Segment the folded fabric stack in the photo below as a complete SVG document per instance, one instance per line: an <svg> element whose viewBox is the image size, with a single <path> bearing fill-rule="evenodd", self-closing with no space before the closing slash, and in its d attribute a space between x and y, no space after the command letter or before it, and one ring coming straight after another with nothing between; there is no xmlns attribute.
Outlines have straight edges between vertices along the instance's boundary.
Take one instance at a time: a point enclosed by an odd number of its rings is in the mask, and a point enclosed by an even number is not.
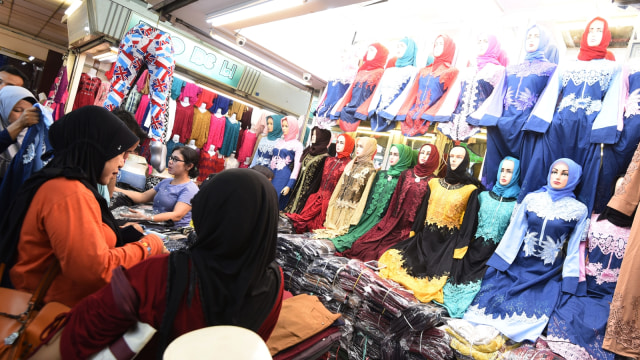
<svg viewBox="0 0 640 360"><path fill-rule="evenodd" d="M444 330L437 328L432 328L427 330L416 332L409 332L404 334L400 339L400 346L406 353L400 357L395 356L391 359L403 359L407 358L437 360L450 360L455 359L454 353L449 344L449 337Z"/></svg>
<svg viewBox="0 0 640 360"><path fill-rule="evenodd" d="M443 328L451 337L450 345L454 352L457 359L474 360L488 360L499 359L507 351L517 348L521 344L512 342L493 327L484 325L479 325L475 326L465 320L459 319L449 319Z"/></svg>
<svg viewBox="0 0 640 360"><path fill-rule="evenodd" d="M565 358L554 353L550 348L545 340L538 338L535 344L527 343L505 353L500 359L503 360L565 360Z"/></svg>
<svg viewBox="0 0 640 360"><path fill-rule="evenodd" d="M285 288L294 294L298 294L302 292L300 289L300 284L309 265L318 257L331 255L335 252L335 248L330 240L320 240L312 239L306 234L278 234L278 239L276 251L276 260L283 270L285 281Z"/></svg>

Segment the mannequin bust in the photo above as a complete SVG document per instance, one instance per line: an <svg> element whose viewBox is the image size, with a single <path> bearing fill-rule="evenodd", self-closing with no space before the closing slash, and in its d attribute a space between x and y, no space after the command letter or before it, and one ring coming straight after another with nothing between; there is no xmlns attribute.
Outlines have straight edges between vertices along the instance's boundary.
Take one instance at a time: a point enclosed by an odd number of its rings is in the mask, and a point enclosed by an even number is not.
<svg viewBox="0 0 640 360"><path fill-rule="evenodd" d="M203 112L207 111L206 104L204 103L202 103L199 108L198 108L201 113L205 113Z"/></svg>
<svg viewBox="0 0 640 360"><path fill-rule="evenodd" d="M189 101L189 97L184 97L181 101L181 105L186 107L190 105Z"/></svg>
<svg viewBox="0 0 640 360"><path fill-rule="evenodd" d="M212 158L214 156L216 152L215 147L215 145L210 145L208 152Z"/></svg>
<svg viewBox="0 0 640 360"><path fill-rule="evenodd" d="M225 169L232 169L237 168L239 167L239 163L237 159L235 157L235 152L233 152L230 156L225 159Z"/></svg>
<svg viewBox="0 0 640 360"><path fill-rule="evenodd" d="M235 123L236 121L237 123L236 117L236 113L233 113L229 119L230 121Z"/></svg>
<svg viewBox="0 0 640 360"><path fill-rule="evenodd" d="M172 139L174 143L179 143L180 141L180 135L176 134L175 134Z"/></svg>
<svg viewBox="0 0 640 360"><path fill-rule="evenodd" d="M195 150L196 148L197 150L197 146L195 144L195 140L193 139L188 141L190 142L186 145L189 147Z"/></svg>
<svg viewBox="0 0 640 360"><path fill-rule="evenodd" d="M216 111L215 116L218 117L222 117L221 108L218 108Z"/></svg>

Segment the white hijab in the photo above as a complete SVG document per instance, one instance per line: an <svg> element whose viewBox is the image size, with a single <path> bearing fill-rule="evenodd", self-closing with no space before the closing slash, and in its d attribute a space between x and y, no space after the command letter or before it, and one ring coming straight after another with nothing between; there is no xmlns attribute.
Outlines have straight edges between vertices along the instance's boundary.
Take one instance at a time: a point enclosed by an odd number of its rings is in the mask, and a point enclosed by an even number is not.
<svg viewBox="0 0 640 360"><path fill-rule="evenodd" d="M0 91L0 131L4 131L9 125L9 117L12 110L17 103L21 100L26 100L34 104L37 102L35 98L31 92L25 88L17 86L5 86ZM0 154L0 178L4 176L13 158L20 148L23 139L26 133L26 128L18 136L15 143L11 144L5 151Z"/></svg>

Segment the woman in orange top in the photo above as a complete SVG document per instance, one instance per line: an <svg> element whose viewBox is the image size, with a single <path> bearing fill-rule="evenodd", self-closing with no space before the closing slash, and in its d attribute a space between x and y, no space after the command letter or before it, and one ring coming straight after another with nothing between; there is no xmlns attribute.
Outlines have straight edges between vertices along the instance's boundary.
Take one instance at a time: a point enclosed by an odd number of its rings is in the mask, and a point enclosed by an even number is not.
<svg viewBox="0 0 640 360"><path fill-rule="evenodd" d="M59 261L61 270L51 285L45 298L45 302L56 301L72 306L82 299L98 290L110 281L112 270L120 265L129 267L149 257L166 251L160 238L154 235L143 236L142 229L130 227L121 232L108 208L105 199L97 192L97 184L107 184L123 165L129 149L135 148L139 139L114 115L105 109L95 106L86 106L70 113L52 125L49 131L49 139L53 149L53 157L45 167L25 182L0 225L0 261L10 267L10 281L17 289L31 292L35 290L46 271L55 260Z"/></svg>

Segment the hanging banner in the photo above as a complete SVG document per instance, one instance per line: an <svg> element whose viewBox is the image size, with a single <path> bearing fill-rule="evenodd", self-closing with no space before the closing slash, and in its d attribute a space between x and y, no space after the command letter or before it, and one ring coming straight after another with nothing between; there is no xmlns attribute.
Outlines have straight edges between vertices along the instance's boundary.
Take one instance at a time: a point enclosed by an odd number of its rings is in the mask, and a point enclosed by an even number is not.
<svg viewBox="0 0 640 360"><path fill-rule="evenodd" d="M145 23L150 26L155 27L170 34L173 44L176 65L202 75L210 79L227 85L236 88L242 75L245 70L246 66L238 61L226 56L221 52L210 45L162 25L158 25L134 12L132 12L126 32L134 26L140 23Z"/></svg>

